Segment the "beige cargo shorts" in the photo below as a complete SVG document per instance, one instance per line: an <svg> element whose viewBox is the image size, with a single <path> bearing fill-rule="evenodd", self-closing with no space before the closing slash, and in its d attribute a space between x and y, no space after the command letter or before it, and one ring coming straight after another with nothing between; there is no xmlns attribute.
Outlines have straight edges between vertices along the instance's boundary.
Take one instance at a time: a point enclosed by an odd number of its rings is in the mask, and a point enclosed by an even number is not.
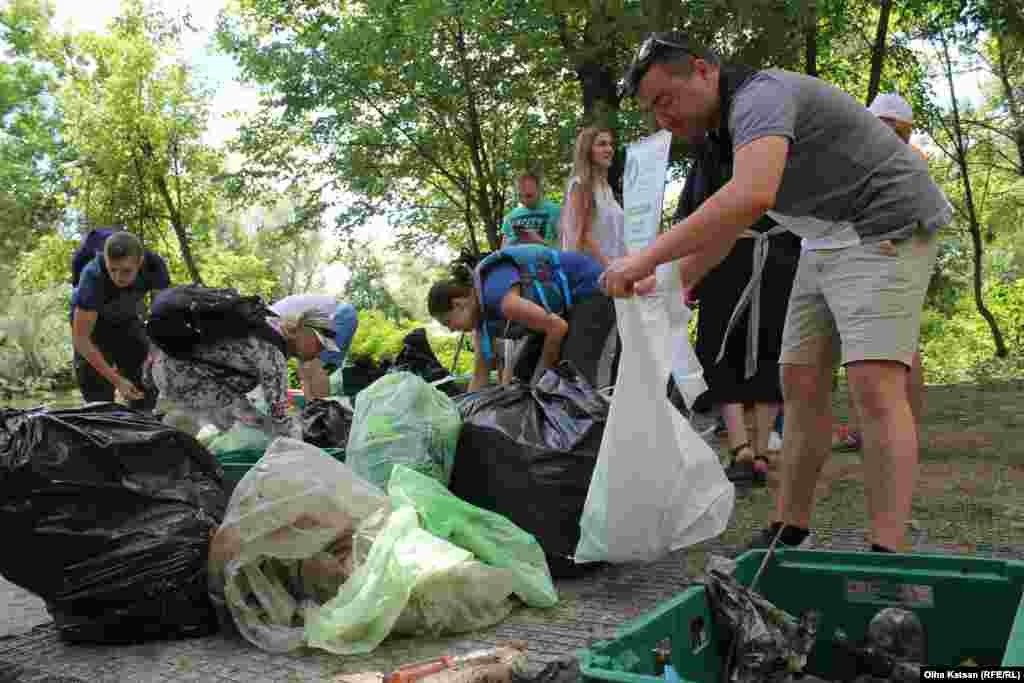
<svg viewBox="0 0 1024 683"><path fill-rule="evenodd" d="M937 244L936 236L920 231L907 239L889 240L837 249L804 250L801 254L784 326L780 364L816 365L823 356L843 365L856 361L875 360L897 361L909 366L918 347L923 302L936 262Z"/></svg>

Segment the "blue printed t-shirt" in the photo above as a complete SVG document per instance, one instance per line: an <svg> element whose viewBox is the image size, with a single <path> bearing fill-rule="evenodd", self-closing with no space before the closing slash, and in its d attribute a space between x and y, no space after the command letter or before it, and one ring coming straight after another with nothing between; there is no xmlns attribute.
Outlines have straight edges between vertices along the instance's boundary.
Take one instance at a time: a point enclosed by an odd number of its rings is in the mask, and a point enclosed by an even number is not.
<svg viewBox="0 0 1024 683"><path fill-rule="evenodd" d="M535 232L550 244L556 243L559 238L558 233L558 228L560 213L560 207L546 198L540 202L536 208L531 209L520 206L511 211L505 218L502 225L502 231L508 240L507 245L518 244L521 240L521 233L527 230Z"/></svg>
<svg viewBox="0 0 1024 683"><path fill-rule="evenodd" d="M512 286L520 283L520 274L516 265L507 262L495 265L487 271L482 283L482 299L485 319L495 323L505 322L505 318L501 310L501 302ZM574 303L599 291L599 278L603 270L601 263L586 255L573 252L559 252L562 269L568 279L571 296ZM491 329L496 334L497 330Z"/></svg>
<svg viewBox="0 0 1024 683"><path fill-rule="evenodd" d="M77 307L98 313L97 324L121 325L136 320L139 314L139 306L147 292L167 288L171 282L165 260L157 254L147 250L144 254L144 261L133 285L123 288L118 288L111 279L106 267L103 255L99 254L85 266L81 273L79 284L74 290L71 299L71 320Z"/></svg>

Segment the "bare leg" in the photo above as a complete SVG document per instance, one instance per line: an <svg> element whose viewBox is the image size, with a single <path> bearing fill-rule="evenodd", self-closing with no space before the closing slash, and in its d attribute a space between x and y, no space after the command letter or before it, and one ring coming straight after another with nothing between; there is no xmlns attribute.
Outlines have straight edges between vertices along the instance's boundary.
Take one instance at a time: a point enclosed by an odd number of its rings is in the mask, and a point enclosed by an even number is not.
<svg viewBox="0 0 1024 683"><path fill-rule="evenodd" d="M901 363L890 361L862 361L848 365L851 384L862 420L866 503L874 533L873 542L897 551L905 549L905 527L910 515L913 494L918 472L918 451L917 432L907 392L909 368Z"/></svg>
<svg viewBox="0 0 1024 683"><path fill-rule="evenodd" d="M817 481L830 449L832 365L833 354L831 337L816 340L815 363L807 365L783 364L781 369L786 420L783 441L780 487L776 499L776 520L792 526L809 529Z"/></svg>
<svg viewBox="0 0 1024 683"><path fill-rule="evenodd" d="M729 403L721 405L721 409L728 431L728 443L731 450L750 442L745 422L744 407L742 403ZM744 450L737 454L737 461L749 460L753 458L754 452Z"/></svg>
<svg viewBox="0 0 1024 683"><path fill-rule="evenodd" d="M907 376L908 384L908 395L916 429L918 433L918 439L920 442L920 425L922 417L923 403L923 387L924 385L922 359L919 351L914 354L910 371Z"/></svg>

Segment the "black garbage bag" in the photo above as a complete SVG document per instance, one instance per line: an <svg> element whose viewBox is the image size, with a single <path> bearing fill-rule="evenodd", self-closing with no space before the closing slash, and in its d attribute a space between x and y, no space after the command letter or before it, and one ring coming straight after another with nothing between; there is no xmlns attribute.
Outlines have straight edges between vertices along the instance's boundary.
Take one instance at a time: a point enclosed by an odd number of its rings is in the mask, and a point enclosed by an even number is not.
<svg viewBox="0 0 1024 683"><path fill-rule="evenodd" d="M346 448L352 424L353 414L350 410L337 401L328 399L316 399L305 405L301 413L302 433L304 441L320 448Z"/></svg>
<svg viewBox="0 0 1024 683"><path fill-rule="evenodd" d="M362 357L354 357L351 364L342 368L343 390L344 395L354 397L361 391L388 373L391 364L383 359L379 364L368 358Z"/></svg>
<svg viewBox="0 0 1024 683"><path fill-rule="evenodd" d="M517 382L468 394L455 399L463 420L450 487L453 494L478 507L499 513L534 536L545 551L553 577L566 577L585 573L601 564L577 565L571 560L580 536L579 525L610 406L567 362L553 370L546 371L536 386Z"/></svg>
<svg viewBox="0 0 1024 683"><path fill-rule="evenodd" d="M852 642L842 629L836 629L832 642L835 673L838 681L866 681L878 679L899 683L906 683L921 680L921 667L927 662L926 632L918 616L907 609L891 607L880 610L868 625L866 637L858 644Z"/></svg>
<svg viewBox="0 0 1024 683"><path fill-rule="evenodd" d="M706 591L718 634L723 661L731 664L730 682L734 683L779 682L787 681L795 674L803 673L809 655L814 646L821 615L815 610L807 611L798 618L777 607L755 591L751 591L737 582L731 572L732 562L714 557L710 559L705 581Z"/></svg>
<svg viewBox="0 0 1024 683"><path fill-rule="evenodd" d="M395 359L392 371L406 371L417 375L429 383L447 378L450 374L437 358L430 345L425 328L417 328L407 334L403 341L403 348ZM463 391L455 382L446 382L438 385L438 389L450 396L460 395Z"/></svg>
<svg viewBox="0 0 1024 683"><path fill-rule="evenodd" d="M217 630L217 619L207 596L206 569L209 543L224 514L227 502L222 471L214 457L191 436L171 428L146 415L109 402L68 410L0 410L0 523L7 551L0 553L0 574L44 599L64 641L122 643L206 635Z"/></svg>

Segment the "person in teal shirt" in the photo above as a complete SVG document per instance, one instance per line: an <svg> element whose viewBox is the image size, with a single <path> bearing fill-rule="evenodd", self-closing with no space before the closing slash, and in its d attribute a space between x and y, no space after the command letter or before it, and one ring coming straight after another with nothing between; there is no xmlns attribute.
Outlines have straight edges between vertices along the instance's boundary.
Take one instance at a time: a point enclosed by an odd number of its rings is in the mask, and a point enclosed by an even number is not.
<svg viewBox="0 0 1024 683"><path fill-rule="evenodd" d="M533 243L557 247L559 239L558 228L560 212L560 206L542 197L539 177L532 174L523 174L518 179L517 186L520 205L505 216L502 226L503 239L502 247L523 243Z"/></svg>

